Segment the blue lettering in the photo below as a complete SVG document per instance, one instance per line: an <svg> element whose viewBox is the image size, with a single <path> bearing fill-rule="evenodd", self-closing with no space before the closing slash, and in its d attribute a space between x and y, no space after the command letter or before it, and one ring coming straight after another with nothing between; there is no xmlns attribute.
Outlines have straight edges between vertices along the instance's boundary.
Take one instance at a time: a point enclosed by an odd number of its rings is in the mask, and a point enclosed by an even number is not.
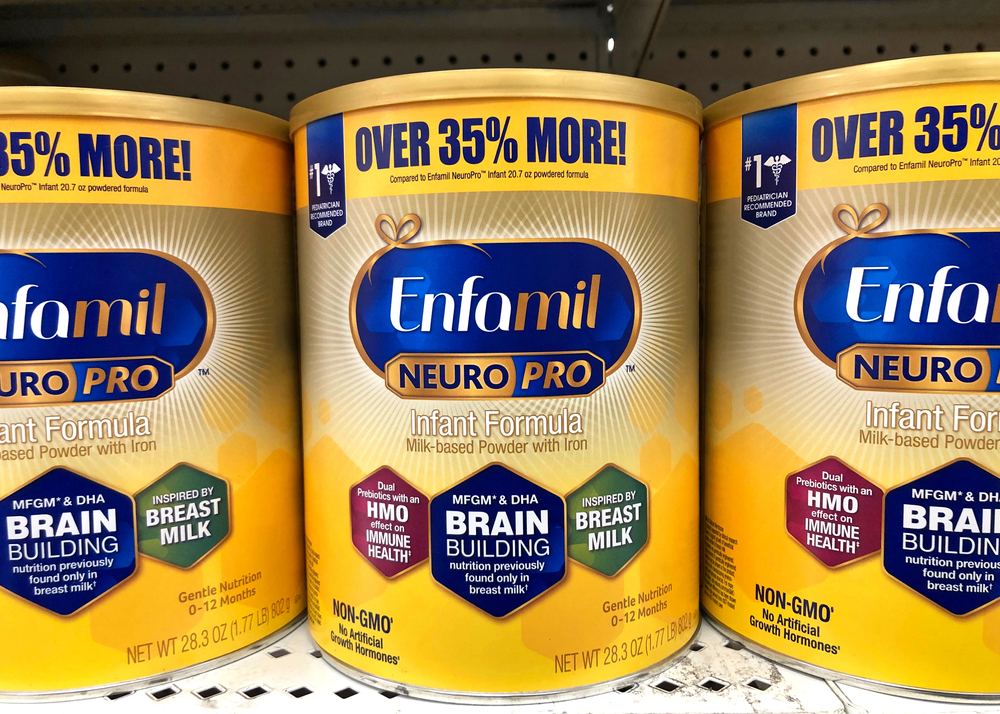
<svg viewBox="0 0 1000 714"><path fill-rule="evenodd" d="M528 162L544 161L549 162L556 162L557 145L556 132L556 117L547 117L542 120L538 117L527 117Z"/></svg>

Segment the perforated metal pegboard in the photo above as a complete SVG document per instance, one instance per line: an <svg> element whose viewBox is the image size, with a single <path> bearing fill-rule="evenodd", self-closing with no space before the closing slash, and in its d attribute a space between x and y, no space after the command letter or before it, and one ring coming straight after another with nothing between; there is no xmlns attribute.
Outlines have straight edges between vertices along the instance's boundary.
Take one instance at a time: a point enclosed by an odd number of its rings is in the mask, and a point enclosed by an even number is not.
<svg viewBox="0 0 1000 714"><path fill-rule="evenodd" d="M639 76L683 88L695 94L706 106L730 94L762 84L808 73L882 60L958 52L1000 51L1000 3L993 0L915 0L888 2L695 2L674 0L641 62Z"/></svg>
<svg viewBox="0 0 1000 714"><path fill-rule="evenodd" d="M291 107L301 99L334 86L392 74L441 69L457 69L478 66L550 66L554 68L595 69L596 55L594 38L582 35L557 38L544 42L489 38L474 41L458 37L443 43L404 41L387 48L359 41L327 43L313 39L256 45L238 42L224 42L193 46L138 46L130 44L86 48L60 47L41 54L57 69L57 82L69 85L156 92L232 103L286 117Z"/></svg>
<svg viewBox="0 0 1000 714"><path fill-rule="evenodd" d="M40 57L53 68L57 84L155 92L229 102L286 117L294 102L331 87L376 77L421 71L481 67L540 67L597 70L608 64L607 41L614 24L606 7L587 2L555 5L543 2L456 3L452 2L376 3L367 8L352 2L278 2L267 13L254 3L207 12L204 7L181 1L175 9L159 4L146 7L146 15L116 11L120 3L70 3L63 13L55 2L27 6L19 15L0 3L0 44L0 48L24 51Z"/></svg>
<svg viewBox="0 0 1000 714"><path fill-rule="evenodd" d="M801 74L885 59L946 53L1000 50L1000 3L989 0L928 0L743 2L731 0L466 0L278 0L235 3L153 2L62 0L8 0L0 5L0 48L27 51L50 63L59 84L149 91L230 102L284 116L296 101L324 89L370 78L420 71L480 67L542 67L622 72L683 87L708 104L742 89ZM608 51L608 39L616 41L614 52Z"/></svg>

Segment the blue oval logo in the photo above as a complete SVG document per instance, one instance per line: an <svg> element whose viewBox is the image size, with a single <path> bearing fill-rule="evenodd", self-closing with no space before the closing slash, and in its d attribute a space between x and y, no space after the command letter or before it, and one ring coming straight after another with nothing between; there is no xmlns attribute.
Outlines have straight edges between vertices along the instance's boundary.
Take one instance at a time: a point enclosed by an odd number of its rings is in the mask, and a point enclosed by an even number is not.
<svg viewBox="0 0 1000 714"><path fill-rule="evenodd" d="M360 354L373 371L384 377L388 388L403 397L480 399L555 396L584 396L602 386L606 377L624 363L637 339L642 314L637 279L622 257L606 245L586 239L530 239L480 242L438 241L404 245L419 229L419 217L405 216L400 228L409 222L415 227L401 239L391 218L378 217L392 225L392 236L377 227L389 244L371 257L361 269L352 288L351 326Z"/></svg>
<svg viewBox="0 0 1000 714"><path fill-rule="evenodd" d="M814 256L800 277L795 296L796 321L802 338L817 357L837 370L839 378L856 388L897 391L964 392L998 391L1000 360L1000 275L1000 243L997 232L977 231L920 230L872 232L888 218L888 207L877 203L858 214L845 204L834 209L834 220L846 233ZM853 221L853 227L841 220L845 212Z"/></svg>
<svg viewBox="0 0 1000 714"><path fill-rule="evenodd" d="M0 407L80 402L154 399L169 390L177 379L192 371L208 350L215 328L214 306L206 284L189 266L166 254L150 251L50 251L0 252Z"/></svg>

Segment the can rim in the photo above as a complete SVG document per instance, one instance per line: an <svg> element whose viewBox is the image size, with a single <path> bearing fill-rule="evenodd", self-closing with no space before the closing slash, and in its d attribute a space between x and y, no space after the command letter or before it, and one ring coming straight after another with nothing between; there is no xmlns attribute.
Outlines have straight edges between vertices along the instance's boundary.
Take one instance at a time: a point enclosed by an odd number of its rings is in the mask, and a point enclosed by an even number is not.
<svg viewBox="0 0 1000 714"><path fill-rule="evenodd" d="M140 92L68 87L19 87L0 87L0 115L40 115L134 119L209 126L247 132L286 142L290 141L287 121L258 111L210 101Z"/></svg>
<svg viewBox="0 0 1000 714"><path fill-rule="evenodd" d="M293 107L290 119L291 133L316 120L344 112L409 103L448 100L503 98L559 98L592 100L637 105L668 111L702 125L702 105L695 96L671 86L632 77L574 70L522 69L489 69L484 68L419 73L379 78L342 86L309 97Z"/></svg>
<svg viewBox="0 0 1000 714"><path fill-rule="evenodd" d="M753 112L803 102L861 93L918 86L981 81L996 81L1000 75L1000 52L986 53L965 53L952 55L890 60L814 73L775 82L743 91L713 103L704 110L705 129L723 122Z"/></svg>

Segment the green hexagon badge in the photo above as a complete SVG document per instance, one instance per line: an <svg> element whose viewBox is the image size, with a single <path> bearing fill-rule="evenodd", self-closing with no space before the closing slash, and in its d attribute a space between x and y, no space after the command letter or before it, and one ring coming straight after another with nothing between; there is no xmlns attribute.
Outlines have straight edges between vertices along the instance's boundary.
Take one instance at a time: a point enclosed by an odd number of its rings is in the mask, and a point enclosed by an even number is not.
<svg viewBox="0 0 1000 714"><path fill-rule="evenodd" d="M139 550L142 554L185 569L195 565L226 538L230 529L230 500L228 483L222 479L204 472L188 464L178 464L135 496L137 515Z"/></svg>
<svg viewBox="0 0 1000 714"><path fill-rule="evenodd" d="M569 556L578 562L609 577L618 573L646 545L648 534L648 491L647 486L612 463L603 468L566 498L567 507Z"/></svg>

